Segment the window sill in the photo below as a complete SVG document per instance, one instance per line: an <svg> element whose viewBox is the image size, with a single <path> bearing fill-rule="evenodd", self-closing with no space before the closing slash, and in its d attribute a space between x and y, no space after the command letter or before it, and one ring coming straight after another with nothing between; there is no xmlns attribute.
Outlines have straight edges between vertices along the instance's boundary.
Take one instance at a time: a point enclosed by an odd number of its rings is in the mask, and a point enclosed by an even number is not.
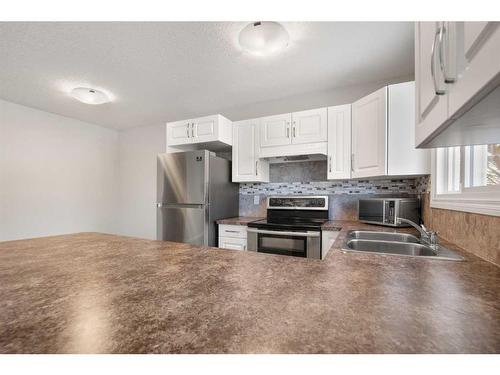
<svg viewBox="0 0 500 375"><path fill-rule="evenodd" d="M500 201L496 200L484 200L468 199L465 197L459 195L463 194L457 194L454 198L446 197L431 197L430 206L432 208L437 208L472 213L495 216L500 216Z"/></svg>

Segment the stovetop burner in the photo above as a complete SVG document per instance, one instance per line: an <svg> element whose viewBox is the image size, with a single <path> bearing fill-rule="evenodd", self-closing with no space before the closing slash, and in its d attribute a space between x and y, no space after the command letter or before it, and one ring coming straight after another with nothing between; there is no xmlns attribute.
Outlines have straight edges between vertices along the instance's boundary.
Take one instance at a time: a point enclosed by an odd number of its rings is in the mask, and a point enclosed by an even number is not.
<svg viewBox="0 0 500 375"><path fill-rule="evenodd" d="M303 220L289 219L290 220L284 219L280 220L272 219L264 219L248 223L248 226L251 227L265 229L271 229L294 230L320 230L322 225L328 220L326 219Z"/></svg>
<svg viewBox="0 0 500 375"><path fill-rule="evenodd" d="M248 224L249 227L264 229L285 230L291 231L296 230L321 230L321 226L328 220L328 197L320 196L308 197L272 197L268 198L267 218L262 220L255 221Z"/></svg>

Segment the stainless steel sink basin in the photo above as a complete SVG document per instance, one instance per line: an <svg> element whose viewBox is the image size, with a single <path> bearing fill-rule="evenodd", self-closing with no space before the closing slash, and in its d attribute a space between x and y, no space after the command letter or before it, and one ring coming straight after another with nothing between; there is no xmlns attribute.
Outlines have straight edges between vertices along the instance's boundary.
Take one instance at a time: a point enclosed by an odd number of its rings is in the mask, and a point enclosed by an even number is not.
<svg viewBox="0 0 500 375"><path fill-rule="evenodd" d="M409 242L414 243L419 243L419 239L415 236L410 234L400 233L380 232L374 231L368 231L355 230L348 232L347 239L369 240L386 241Z"/></svg>
<svg viewBox="0 0 500 375"><path fill-rule="evenodd" d="M440 245L438 245L434 248L424 243L421 243L418 237L409 234L384 232L364 231L349 231L344 242L343 250L348 252L376 253L381 254L407 256L435 259L453 260L458 261L465 260L460 255Z"/></svg>

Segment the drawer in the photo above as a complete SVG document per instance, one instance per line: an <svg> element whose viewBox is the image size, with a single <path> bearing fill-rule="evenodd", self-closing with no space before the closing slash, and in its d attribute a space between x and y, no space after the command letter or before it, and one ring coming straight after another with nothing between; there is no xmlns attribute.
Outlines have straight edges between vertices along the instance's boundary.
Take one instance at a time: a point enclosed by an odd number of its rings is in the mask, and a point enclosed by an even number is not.
<svg viewBox="0 0 500 375"><path fill-rule="evenodd" d="M247 242L246 238L239 238L223 237L219 237L219 248L222 248L235 250L246 251L247 249Z"/></svg>
<svg viewBox="0 0 500 375"><path fill-rule="evenodd" d="M247 236L247 227L244 225L232 225L222 224L220 225L219 226L219 237L245 238L246 240Z"/></svg>

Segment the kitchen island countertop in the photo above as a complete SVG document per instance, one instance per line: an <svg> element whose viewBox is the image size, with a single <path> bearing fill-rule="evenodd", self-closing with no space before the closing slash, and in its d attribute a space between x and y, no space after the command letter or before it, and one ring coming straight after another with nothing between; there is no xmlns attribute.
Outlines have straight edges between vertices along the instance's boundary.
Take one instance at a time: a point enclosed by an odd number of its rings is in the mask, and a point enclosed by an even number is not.
<svg viewBox="0 0 500 375"><path fill-rule="evenodd" d="M500 268L458 249L467 261L455 262L371 254L346 254L339 250L347 229L374 227L353 222L335 222L343 228L325 261L220 249L96 233L82 233L0 243L0 353L500 353Z"/></svg>

